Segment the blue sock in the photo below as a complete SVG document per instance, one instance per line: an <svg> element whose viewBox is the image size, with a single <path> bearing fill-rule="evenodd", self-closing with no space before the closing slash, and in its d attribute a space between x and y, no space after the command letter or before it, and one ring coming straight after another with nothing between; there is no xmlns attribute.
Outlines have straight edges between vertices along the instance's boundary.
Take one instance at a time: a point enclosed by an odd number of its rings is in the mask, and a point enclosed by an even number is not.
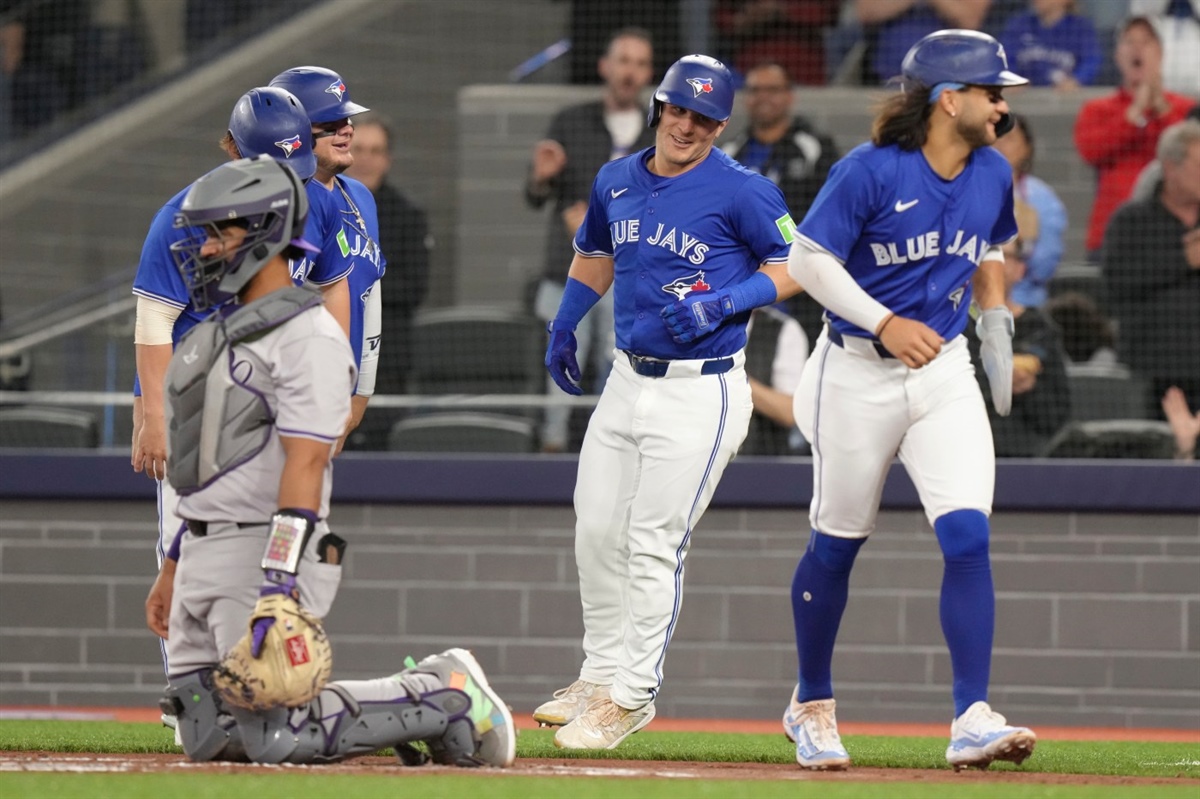
<svg viewBox="0 0 1200 799"><path fill-rule="evenodd" d="M849 579L856 554L866 539L849 539L832 537L813 530L809 544L797 567L792 584L792 601L799 665L799 681L798 701L803 702L833 698L831 663L839 625L847 603Z"/></svg>
<svg viewBox="0 0 1200 799"><path fill-rule="evenodd" d="M987 517L981 512L973 510L959 510L946 514L935 521L934 528L944 556L944 574L940 599L940 618L952 662L955 717L961 716L975 701L987 701L995 618L995 596L988 549L989 529Z"/></svg>

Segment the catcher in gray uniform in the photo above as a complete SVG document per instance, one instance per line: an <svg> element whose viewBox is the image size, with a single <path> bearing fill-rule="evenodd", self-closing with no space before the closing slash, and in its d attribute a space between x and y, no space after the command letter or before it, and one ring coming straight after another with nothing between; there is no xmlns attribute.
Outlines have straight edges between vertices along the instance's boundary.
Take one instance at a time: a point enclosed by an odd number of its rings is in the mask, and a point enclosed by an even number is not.
<svg viewBox="0 0 1200 799"><path fill-rule="evenodd" d="M429 657L393 676L374 680L329 682L333 656L321 622L337 592L346 544L326 525L331 487L330 451L345 427L356 374L353 356L344 334L314 289L293 286L286 261L314 248L302 238L308 206L304 188L289 167L266 156L227 163L196 181L184 200L175 225L203 231L171 247L196 309L205 309L236 295L237 301L191 330L175 350L166 375L169 476L180 498L177 515L185 519L146 602L147 624L166 641L171 669L162 708L178 717L184 751L193 761L244 760L267 763L314 763L395 747L403 763L510 766L515 756L515 731L509 710L493 690L472 654L459 648Z"/></svg>

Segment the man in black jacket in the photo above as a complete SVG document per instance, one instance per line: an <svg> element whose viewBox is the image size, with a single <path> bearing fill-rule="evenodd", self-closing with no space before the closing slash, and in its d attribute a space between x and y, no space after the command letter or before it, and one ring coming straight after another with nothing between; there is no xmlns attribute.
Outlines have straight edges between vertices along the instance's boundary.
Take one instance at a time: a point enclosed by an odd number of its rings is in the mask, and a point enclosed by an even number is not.
<svg viewBox="0 0 1200 799"><path fill-rule="evenodd" d="M653 52L649 33L639 28L624 28L615 33L597 67L605 86L602 100L564 108L554 118L545 137L535 145L524 191L526 202L535 209L550 204L544 271L534 298L534 312L547 322L555 316L574 254L572 239L586 212L592 183L601 165L654 144L654 132L646 127L646 109L641 96L653 76ZM576 331L581 367L591 362L595 371L594 394L601 390L609 372L614 345L611 292L584 319ZM568 447L568 407L548 407L542 435L543 450L560 452ZM548 378L547 393L557 396L562 393Z"/></svg>
<svg viewBox="0 0 1200 799"><path fill-rule="evenodd" d="M383 308L383 336L386 346L382 348L377 380L377 394L404 394L406 375L411 365L411 330L413 316L428 292L432 240L429 235L426 213L386 180L392 165L390 126L380 117L371 115L355 121L355 134L352 147L356 163L346 174L361 181L375 197L378 210L381 248L389 260L388 280L381 281Z"/></svg>
<svg viewBox="0 0 1200 799"><path fill-rule="evenodd" d="M767 177L779 186L783 193L792 217L798 223L803 218L824 182L831 167L840 156L832 137L818 130L806 117L791 114L795 101L794 85L784 68L777 63L767 62L756 66L747 71L742 94L750 120L749 127L721 149L748 168ZM810 341L815 341L822 329L822 307L805 293L794 297L788 309L800 322Z"/></svg>

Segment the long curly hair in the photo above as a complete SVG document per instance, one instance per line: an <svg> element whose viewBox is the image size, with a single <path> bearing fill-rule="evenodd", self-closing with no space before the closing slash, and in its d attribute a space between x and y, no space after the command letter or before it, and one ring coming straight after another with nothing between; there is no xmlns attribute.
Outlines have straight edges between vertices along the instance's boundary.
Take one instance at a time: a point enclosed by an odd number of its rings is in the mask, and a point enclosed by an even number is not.
<svg viewBox="0 0 1200 799"><path fill-rule="evenodd" d="M894 94L885 99L878 105L872 128L872 142L879 147L897 145L908 151L920 149L926 142L932 106L930 102L930 88L918 85L900 93Z"/></svg>

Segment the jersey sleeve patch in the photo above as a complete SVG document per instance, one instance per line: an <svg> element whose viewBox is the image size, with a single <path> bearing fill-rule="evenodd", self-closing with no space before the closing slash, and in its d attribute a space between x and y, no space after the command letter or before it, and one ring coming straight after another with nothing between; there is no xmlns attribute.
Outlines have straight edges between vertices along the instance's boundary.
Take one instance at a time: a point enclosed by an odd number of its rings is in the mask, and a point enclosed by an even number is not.
<svg viewBox="0 0 1200 799"><path fill-rule="evenodd" d="M790 245L795 242L797 231L797 227L790 214L785 214L775 220L776 227L778 228L785 242Z"/></svg>

